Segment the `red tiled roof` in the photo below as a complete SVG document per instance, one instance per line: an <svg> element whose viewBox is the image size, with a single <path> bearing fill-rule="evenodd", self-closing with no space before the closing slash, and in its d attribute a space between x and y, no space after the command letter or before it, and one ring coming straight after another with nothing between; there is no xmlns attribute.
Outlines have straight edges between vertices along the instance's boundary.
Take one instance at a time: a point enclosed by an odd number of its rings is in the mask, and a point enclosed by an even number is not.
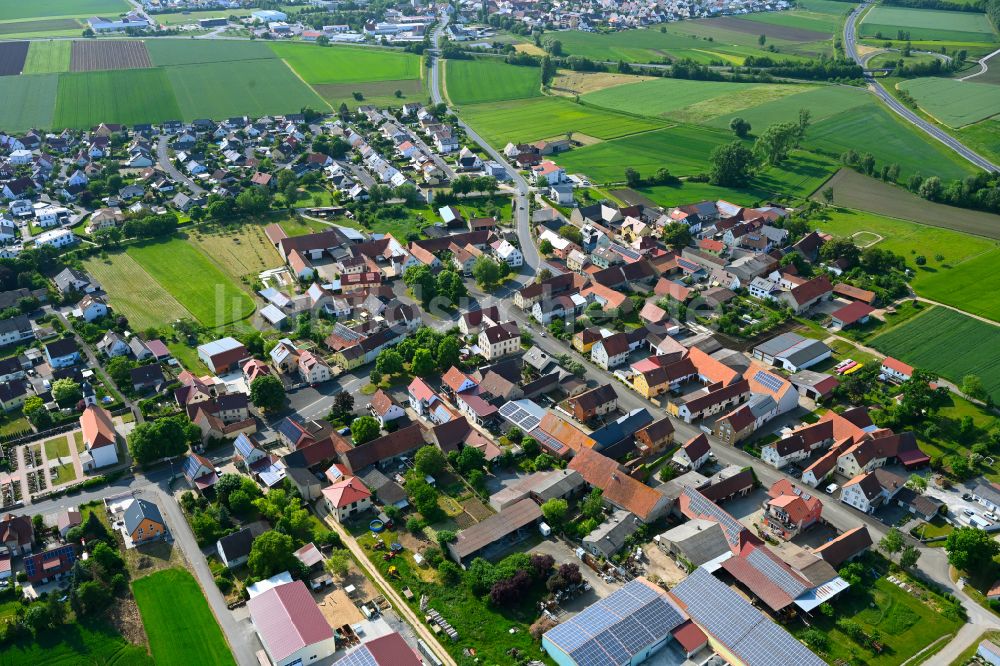
<svg viewBox="0 0 1000 666"><path fill-rule="evenodd" d="M831 313L832 318L841 322L845 325L850 325L855 323L874 312L874 308L860 301L855 301Z"/></svg>
<svg viewBox="0 0 1000 666"><path fill-rule="evenodd" d="M304 647L332 638L333 631L302 581L294 581L270 589L246 602L253 622L263 643L272 659L280 662Z"/></svg>
<svg viewBox="0 0 1000 666"><path fill-rule="evenodd" d="M371 497L371 492L358 477L350 476L322 490L323 494L332 505L338 508L342 508Z"/></svg>
<svg viewBox="0 0 1000 666"><path fill-rule="evenodd" d="M911 378L914 372L913 367L892 357L886 357L882 362L882 366Z"/></svg>

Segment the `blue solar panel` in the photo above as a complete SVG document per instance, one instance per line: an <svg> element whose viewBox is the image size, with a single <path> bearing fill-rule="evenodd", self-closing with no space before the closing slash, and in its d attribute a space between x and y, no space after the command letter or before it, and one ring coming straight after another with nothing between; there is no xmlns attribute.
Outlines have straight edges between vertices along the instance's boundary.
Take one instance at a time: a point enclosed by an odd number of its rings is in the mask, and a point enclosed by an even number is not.
<svg viewBox="0 0 1000 666"><path fill-rule="evenodd" d="M758 370L754 376L754 380L761 384L768 390L772 392L779 392L784 384L781 379L762 370Z"/></svg>

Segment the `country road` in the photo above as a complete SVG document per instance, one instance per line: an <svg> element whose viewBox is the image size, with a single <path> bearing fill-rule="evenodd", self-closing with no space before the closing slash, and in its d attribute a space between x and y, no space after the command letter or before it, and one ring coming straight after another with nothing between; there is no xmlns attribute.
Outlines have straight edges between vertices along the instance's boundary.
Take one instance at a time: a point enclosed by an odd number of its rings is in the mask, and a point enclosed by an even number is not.
<svg viewBox="0 0 1000 666"><path fill-rule="evenodd" d="M1000 168L939 128L921 118L891 95L874 76L866 74L868 88L887 106L898 115L933 138L939 141L978 167L990 172L999 172ZM852 11L845 22L844 33L844 48L848 56L861 66L864 66L863 58L857 52L856 24L859 16L872 4L874 0L867 0Z"/></svg>

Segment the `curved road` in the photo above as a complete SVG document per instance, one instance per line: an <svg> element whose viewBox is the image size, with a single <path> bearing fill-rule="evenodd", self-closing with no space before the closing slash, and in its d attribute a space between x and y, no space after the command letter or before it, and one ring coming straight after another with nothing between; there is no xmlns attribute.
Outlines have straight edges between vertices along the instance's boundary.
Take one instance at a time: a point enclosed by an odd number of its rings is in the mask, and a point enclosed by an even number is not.
<svg viewBox="0 0 1000 666"><path fill-rule="evenodd" d="M937 127L919 117L895 98L872 76L865 74L869 88L883 103L900 116L978 167L990 172L1000 172L1000 167L970 149L953 137ZM845 52L857 63L863 67L863 59L858 55L856 47L856 24L858 16L872 4L874 0L867 0L852 11L845 23L844 34Z"/></svg>

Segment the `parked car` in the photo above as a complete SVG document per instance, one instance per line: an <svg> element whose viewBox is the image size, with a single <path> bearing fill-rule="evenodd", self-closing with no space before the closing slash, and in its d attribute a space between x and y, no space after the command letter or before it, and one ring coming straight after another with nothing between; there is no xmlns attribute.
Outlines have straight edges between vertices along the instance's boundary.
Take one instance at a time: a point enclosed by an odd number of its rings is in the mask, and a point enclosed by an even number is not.
<svg viewBox="0 0 1000 666"><path fill-rule="evenodd" d="M831 483L825 488L825 492L832 495L832 494L836 492L839 487L837 483Z"/></svg>
<svg viewBox="0 0 1000 666"><path fill-rule="evenodd" d="M975 511L971 510L973 509L966 508L964 510L963 508L963 513L967 516L973 516L975 515Z"/></svg>
<svg viewBox="0 0 1000 666"><path fill-rule="evenodd" d="M992 512L988 512L984 514L984 517L992 521L996 521L1000 520L996 514Z"/></svg>
<svg viewBox="0 0 1000 666"><path fill-rule="evenodd" d="M972 501L974 496L970 493L963 493L961 497L964 501Z"/></svg>

